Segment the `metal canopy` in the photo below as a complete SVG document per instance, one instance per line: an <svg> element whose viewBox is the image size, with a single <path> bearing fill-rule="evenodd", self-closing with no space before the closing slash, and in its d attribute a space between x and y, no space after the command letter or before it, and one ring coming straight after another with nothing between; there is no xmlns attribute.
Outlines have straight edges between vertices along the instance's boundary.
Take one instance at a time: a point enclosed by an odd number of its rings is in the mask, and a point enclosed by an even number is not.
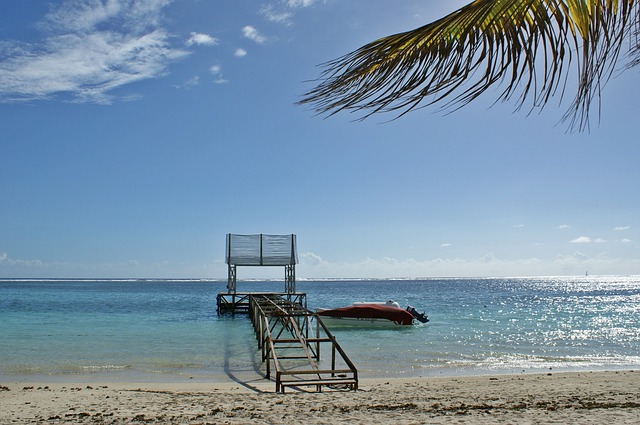
<svg viewBox="0 0 640 425"><path fill-rule="evenodd" d="M226 247L226 262L228 266L228 293L232 294L236 293L237 266L285 266L285 293L292 294L296 292L295 277L295 264L298 264L295 234L283 235L275 235L255 234L249 235L227 234Z"/></svg>
<svg viewBox="0 0 640 425"><path fill-rule="evenodd" d="M228 234L226 245L226 263L230 265L245 266L281 266L298 264L296 246L296 235L292 234L286 235L277 235L255 234L250 235Z"/></svg>

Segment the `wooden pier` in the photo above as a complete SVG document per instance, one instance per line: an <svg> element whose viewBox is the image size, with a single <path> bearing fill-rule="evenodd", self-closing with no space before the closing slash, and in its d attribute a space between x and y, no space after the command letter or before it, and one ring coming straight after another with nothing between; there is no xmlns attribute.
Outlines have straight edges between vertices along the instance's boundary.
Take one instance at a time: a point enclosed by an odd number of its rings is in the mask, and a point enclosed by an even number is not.
<svg viewBox="0 0 640 425"><path fill-rule="evenodd" d="M317 314L312 312L298 303L293 302L277 294L248 294L249 302L249 312L263 360L266 364L266 378L271 380L272 368L275 373L276 392L285 392L285 387L315 386L317 391L321 391L323 386L339 387L354 390L358 389L358 373L356 368ZM321 347L329 346L330 360L321 360Z"/></svg>
<svg viewBox="0 0 640 425"><path fill-rule="evenodd" d="M271 379L272 367L275 373L276 392L285 392L285 387L315 386L319 392L324 385L356 390L358 386L358 374L356 368L316 313L306 309L306 294L296 292L295 266L297 262L296 235L246 235L228 234L226 242L226 262L228 266L227 292L220 292L217 296L218 314L231 313L244 313L250 315L263 360L266 364L266 378ZM237 266L285 266L285 293L273 293L237 292ZM330 360L322 360L321 348L330 345Z"/></svg>

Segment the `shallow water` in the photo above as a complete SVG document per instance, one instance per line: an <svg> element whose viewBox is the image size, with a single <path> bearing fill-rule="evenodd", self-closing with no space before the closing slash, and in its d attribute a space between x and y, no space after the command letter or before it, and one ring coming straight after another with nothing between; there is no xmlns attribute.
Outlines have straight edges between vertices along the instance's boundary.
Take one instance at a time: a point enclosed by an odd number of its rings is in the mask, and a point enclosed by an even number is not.
<svg viewBox="0 0 640 425"><path fill-rule="evenodd" d="M427 324L388 330L334 329L334 334L364 377L381 376L426 376L464 374L538 372L546 370L595 370L640 367L640 277L607 277L569 278L465 279L309 281L298 282L298 291L307 293L308 308L345 306L355 301L384 301L388 299L426 311L431 321ZM216 293L225 290L226 282L191 280L132 280L0 280L0 377L67 379L71 377L139 381L192 379L199 380L240 379L263 369L250 322L245 316L219 317L216 312ZM238 282L238 291L282 291L283 282Z"/></svg>

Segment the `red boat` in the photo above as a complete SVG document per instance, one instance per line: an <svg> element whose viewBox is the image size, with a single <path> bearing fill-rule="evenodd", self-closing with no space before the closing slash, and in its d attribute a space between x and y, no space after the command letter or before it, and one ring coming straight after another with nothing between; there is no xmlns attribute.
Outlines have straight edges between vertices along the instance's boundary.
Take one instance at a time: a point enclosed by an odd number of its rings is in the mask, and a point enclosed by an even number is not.
<svg viewBox="0 0 640 425"><path fill-rule="evenodd" d="M318 309L317 312L323 322L330 326L397 326L410 325L414 324L415 319L423 323L429 322L427 316L423 313L417 312L413 307L409 306L405 309L399 307L397 303L390 301L386 303L355 303L351 306L332 309Z"/></svg>

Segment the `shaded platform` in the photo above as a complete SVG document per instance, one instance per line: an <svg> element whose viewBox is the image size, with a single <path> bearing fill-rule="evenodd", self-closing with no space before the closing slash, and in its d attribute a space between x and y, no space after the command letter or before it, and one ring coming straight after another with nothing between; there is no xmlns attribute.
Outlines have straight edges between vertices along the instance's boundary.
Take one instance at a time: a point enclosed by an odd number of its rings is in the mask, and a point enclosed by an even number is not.
<svg viewBox="0 0 640 425"><path fill-rule="evenodd" d="M246 295L249 302L249 313L256 335L263 362L266 362L266 378L271 380L272 368L275 373L276 392L285 392L286 387L314 386L318 392L325 386L355 390L358 388L358 372L354 365L318 316L299 303L293 302L278 294L251 293ZM327 350L327 360L321 360L321 350Z"/></svg>

